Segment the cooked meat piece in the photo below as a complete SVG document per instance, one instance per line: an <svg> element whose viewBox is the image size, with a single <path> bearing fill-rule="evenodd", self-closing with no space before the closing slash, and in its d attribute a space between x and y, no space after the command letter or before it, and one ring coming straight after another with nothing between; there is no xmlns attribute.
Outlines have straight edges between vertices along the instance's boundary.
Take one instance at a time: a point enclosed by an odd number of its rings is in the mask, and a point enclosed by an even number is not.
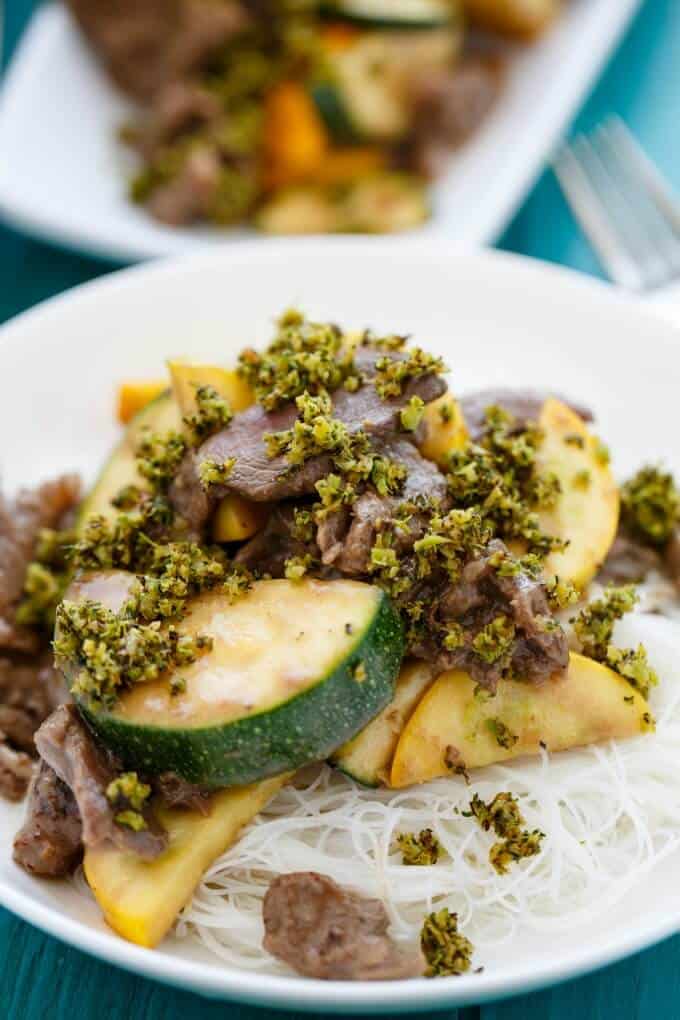
<svg viewBox="0 0 680 1020"><path fill-rule="evenodd" d="M153 785L155 790L163 800L168 807L199 811L202 815L209 815L211 807L211 792L198 785L189 782L175 773L165 772L154 778Z"/></svg>
<svg viewBox="0 0 680 1020"><path fill-rule="evenodd" d="M596 579L602 583L618 585L643 581L650 572L655 571L662 573L665 565L661 555L657 550L644 544L620 528Z"/></svg>
<svg viewBox="0 0 680 1020"><path fill-rule="evenodd" d="M297 408L291 403L278 411L268 413L257 404L236 415L228 428L211 437L198 450L199 461L214 460L221 463L232 457L236 458L235 466L223 492L232 491L254 501L275 501L312 494L316 482L330 472L331 461L328 456L313 457L293 470L282 455L269 460L263 436L267 433L290 429L297 416ZM339 388L332 396L333 414L353 432L363 429L374 437L385 440L399 432L399 414L412 396L417 395L428 404L444 392L445 384L439 375L428 374L407 382L400 396L383 401L370 381L370 370L365 362L361 365L369 380L354 393ZM373 362L378 355L372 351Z"/></svg>
<svg viewBox="0 0 680 1020"><path fill-rule="evenodd" d="M200 483L197 473L195 454L190 450L182 460L178 471L169 489L169 499L174 509L187 522L191 538L196 540L200 539L202 530L210 516L214 506L214 502L208 495Z"/></svg>
<svg viewBox="0 0 680 1020"><path fill-rule="evenodd" d="M380 446L380 453L406 466L408 473L402 492L393 497L382 497L372 488L367 489L347 512L331 515L317 534L317 541L321 550L323 563L334 567L344 574L352 576L364 574L368 571L371 550L374 544L379 523L388 521L403 501L436 499L444 503L447 493L446 479L436 465L422 457L414 446L405 439L396 439ZM400 554L412 548L413 544L423 533L426 523L426 516L413 513L407 530L395 532L396 548ZM340 528L345 521L347 525L343 538Z"/></svg>
<svg viewBox="0 0 680 1020"><path fill-rule="evenodd" d="M502 675L510 669L517 678L538 684L562 672L568 666L568 645L565 633L553 620L543 583L523 573L507 577L501 576L491 563L494 554L507 551L501 540L492 540L482 556L467 562L456 585L445 584L431 598L431 620L434 630L437 624L459 624L463 640L459 647L450 650L438 645L430 635L411 649L412 654L433 663L438 670L463 669L482 686L494 692ZM503 653L490 661L474 650L473 641L479 632L498 617L504 617L514 626L514 636Z"/></svg>
<svg viewBox="0 0 680 1020"><path fill-rule="evenodd" d="M134 140L135 147L146 161L153 160L159 149L183 134L213 121L222 114L222 105L218 97L196 83L184 81L172 81L162 88L155 98L146 126Z"/></svg>
<svg viewBox="0 0 680 1020"><path fill-rule="evenodd" d="M177 175L167 183L155 189L147 203L147 207L151 215L158 220L171 226L187 224L208 215L209 210L217 195L219 189L222 166L217 151L207 146L194 148L188 155Z"/></svg>
<svg viewBox="0 0 680 1020"><path fill-rule="evenodd" d="M503 388L480 391L465 396L459 401L471 440L477 442L482 438L486 430L485 411L490 406L499 406L515 418L516 429L520 430L526 426L528 422L537 420L543 404L548 397L553 396L566 404L586 422L593 422L592 412L587 408L577 404L555 393L521 389Z"/></svg>
<svg viewBox="0 0 680 1020"><path fill-rule="evenodd" d="M34 731L60 702L60 696L63 692L56 682L57 673L53 665L52 653L46 650L38 660L16 655L0 658L0 713L3 708L19 710L27 717Z"/></svg>
<svg viewBox="0 0 680 1020"><path fill-rule="evenodd" d="M58 527L63 517L78 501L80 490L79 478L73 475L67 475L43 484L34 489L21 491L13 502L0 497L0 649L7 649L32 652L38 649L39 641L37 635L28 629L18 626L15 621L15 612L22 595L26 569L32 558L36 541L41 529Z"/></svg>
<svg viewBox="0 0 680 1020"><path fill-rule="evenodd" d="M674 531L664 550L664 566L672 581L680 588L680 525Z"/></svg>
<svg viewBox="0 0 680 1020"><path fill-rule="evenodd" d="M235 558L236 562L260 574L266 574L276 579L284 576L286 559L310 554L314 556L319 555L315 542L305 543L294 536L294 507L289 504L283 504L273 508L263 529L241 548ZM314 570L315 576L324 576L324 570Z"/></svg>
<svg viewBox="0 0 680 1020"><path fill-rule="evenodd" d="M45 762L41 761L35 770L29 793L24 824L15 837L13 857L16 863L32 874L47 877L60 877L70 874L79 863L82 855L82 827L76 802L70 790Z"/></svg>
<svg viewBox="0 0 680 1020"><path fill-rule="evenodd" d="M14 748L6 741L4 733L0 729L0 796L11 801L19 801L24 797L30 781L33 765L33 760L28 754Z"/></svg>
<svg viewBox="0 0 680 1020"><path fill-rule="evenodd" d="M326 876L313 872L300 872L279 876L272 881L264 899L263 914L265 933L263 944L265 950L282 960L299 973L313 978L331 980L385 980L414 977L423 974L424 966L419 948L399 946L388 934L389 918L382 902L343 888Z"/></svg>
<svg viewBox="0 0 680 1020"><path fill-rule="evenodd" d="M452 150L465 141L477 128L497 98L502 80L502 63L491 57L469 56L463 58L453 70L431 69L417 79L413 100L415 129L409 147L410 151L409 164L419 173L432 178L441 175Z"/></svg>
<svg viewBox="0 0 680 1020"><path fill-rule="evenodd" d="M141 100L150 100L161 86L204 65L228 42L247 27L250 19L238 0L143 0L118 0L114 4L103 0L67 0L68 5L86 38L113 81L124 91Z"/></svg>
<svg viewBox="0 0 680 1020"><path fill-rule="evenodd" d="M106 798L106 789L118 771L108 756L96 743L92 735L73 705L59 707L36 732L35 741L41 758L51 766L62 781L68 785L76 800L83 826L83 841L86 846L94 846L109 840L121 849L131 851L147 859L155 858L166 847L167 837L158 826L150 812L145 813L147 828L138 832L115 822L116 811Z"/></svg>

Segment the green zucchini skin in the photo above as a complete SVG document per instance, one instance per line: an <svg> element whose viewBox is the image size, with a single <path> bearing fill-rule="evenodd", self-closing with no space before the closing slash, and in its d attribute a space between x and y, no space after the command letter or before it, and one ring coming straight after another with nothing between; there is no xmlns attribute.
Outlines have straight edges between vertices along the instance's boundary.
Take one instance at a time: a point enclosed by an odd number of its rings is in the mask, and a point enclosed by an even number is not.
<svg viewBox="0 0 680 1020"><path fill-rule="evenodd" d="M424 4L422 13L418 13L411 9L407 12L400 9L399 0L394 0L391 5L383 3L375 4L369 0L322 0L320 11L323 17L333 20L339 20L368 29L399 29L415 31L441 27L456 22L459 16L454 6L448 7L446 3Z"/></svg>
<svg viewBox="0 0 680 1020"><path fill-rule="evenodd" d="M353 144L361 140L361 135L354 126L341 96L338 88L334 83L321 81L310 86L310 94L322 119L332 137L338 142L344 144Z"/></svg>
<svg viewBox="0 0 680 1020"><path fill-rule="evenodd" d="M180 729L131 724L109 713L91 711L83 701L78 702L79 709L100 739L128 767L150 776L172 770L189 781L213 788L243 785L323 759L358 732L391 700L404 651L403 627L399 616L386 594L380 593L378 604L369 624L348 656L339 663L325 679L283 704L221 726ZM367 673L360 683L354 676L354 670L362 662Z"/></svg>
<svg viewBox="0 0 680 1020"><path fill-rule="evenodd" d="M86 522L89 517L96 514L111 518L117 513L110 500L125 486L142 482L137 472L135 453L139 442L146 429L163 432L179 427L181 419L169 389L157 397L135 415L128 425L122 438L113 450L90 490L80 506L76 521L76 531L82 533Z"/></svg>

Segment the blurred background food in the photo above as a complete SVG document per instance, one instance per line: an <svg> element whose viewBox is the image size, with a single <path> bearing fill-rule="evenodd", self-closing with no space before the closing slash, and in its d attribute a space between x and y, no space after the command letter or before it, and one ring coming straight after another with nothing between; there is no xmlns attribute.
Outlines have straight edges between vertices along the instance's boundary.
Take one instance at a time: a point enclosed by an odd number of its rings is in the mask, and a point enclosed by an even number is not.
<svg viewBox="0 0 680 1020"><path fill-rule="evenodd" d="M559 0L143 0L66 0L87 41L114 84L137 103L140 112L121 128L121 142L136 153L138 169L130 183L130 198L160 222L174 226L203 221L225 226L246 221L269 233L388 232L413 228L429 217L427 182L441 174L452 152L472 134L490 110L502 85L504 64L515 40L529 41L546 28L558 12Z"/></svg>

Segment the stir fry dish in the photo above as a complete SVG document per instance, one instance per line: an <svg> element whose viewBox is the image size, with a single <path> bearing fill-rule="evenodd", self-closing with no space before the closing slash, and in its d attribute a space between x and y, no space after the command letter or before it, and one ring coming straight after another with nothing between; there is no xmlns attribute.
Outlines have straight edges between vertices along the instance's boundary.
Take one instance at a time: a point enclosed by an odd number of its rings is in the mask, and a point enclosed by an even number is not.
<svg viewBox="0 0 680 1020"><path fill-rule="evenodd" d="M291 310L282 315L266 350L244 349L233 366L171 359L165 381L121 384L118 410L126 430L84 497L76 477L64 477L0 503L0 792L12 801L27 795L25 819L14 843L14 859L27 873L47 879L82 874L110 926L126 939L151 948L169 933L210 867L207 897L216 893L224 851L242 846L240 895L263 929L250 957L318 979L374 979L461 974L472 966L474 948L449 900L420 910L420 942L398 937L377 885L357 888L307 864L334 852L331 830L347 805L370 805L387 826L389 807L406 787L424 806L412 831L389 830L389 853L399 866L404 890L423 873L448 874L464 862L443 827L444 808L493 766L625 738L655 741L651 696L658 679L642 643L630 648L616 639L617 623L637 605L636 583L654 577L672 601L680 578L680 494L670 474L649 465L619 488L589 411L557 394L505 389L458 396L448 387L444 361L402 336L348 331ZM539 863L551 827L522 796L486 782L486 796L471 791L453 819L459 830L487 843L474 861L496 880ZM286 853L285 823L314 815L321 837L293 869L280 866L258 898L252 885L265 871L247 842L265 830L264 809L275 812L267 845ZM429 813L420 792L439 791L438 811Z"/></svg>
<svg viewBox="0 0 680 1020"><path fill-rule="evenodd" d="M138 114L122 127L122 139L138 159L129 194L151 217L172 227L201 221L224 226L246 222L272 234L348 232L386 233L416 227L430 216L427 183L444 172L451 152L473 134L491 108L501 86L507 41L532 40L556 18L561 0L154 0L107 3L100 0L66 0L85 38L116 86L138 104Z"/></svg>

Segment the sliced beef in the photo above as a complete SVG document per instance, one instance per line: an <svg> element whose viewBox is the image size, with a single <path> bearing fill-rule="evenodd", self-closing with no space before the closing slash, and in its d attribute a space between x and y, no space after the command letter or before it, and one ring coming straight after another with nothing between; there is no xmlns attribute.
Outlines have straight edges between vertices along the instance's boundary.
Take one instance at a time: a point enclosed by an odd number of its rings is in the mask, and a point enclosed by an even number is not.
<svg viewBox="0 0 680 1020"><path fill-rule="evenodd" d="M275 578L284 577L286 560L292 557L301 557L307 555L315 556L319 553L314 541L308 543L300 541L295 534L294 505L284 503L273 508L263 529L240 549L234 560L261 575L266 574ZM323 570L314 570L314 576L324 576Z"/></svg>
<svg viewBox="0 0 680 1020"><path fill-rule="evenodd" d="M408 473L401 494L383 498L370 486L349 510L331 515L318 530L317 539L324 565L332 565L343 574L358 576L368 572L371 552L379 527L390 520L399 506L405 502L437 500L444 506L447 498L447 485L445 477L436 465L422 457L414 446L404 439L395 439L380 446L381 453L406 467ZM422 536L427 522L427 515L412 512L407 529L395 531L395 548L401 554L411 549L415 541Z"/></svg>
<svg viewBox="0 0 680 1020"><path fill-rule="evenodd" d="M620 528L596 579L602 583L618 585L643 581L651 571L664 572L664 561L659 551L642 543L621 528Z"/></svg>
<svg viewBox="0 0 680 1020"><path fill-rule="evenodd" d="M207 144L191 150L177 174L167 183L154 190L147 204L148 210L153 217L161 222L171 226L187 224L208 216L219 190L222 171L222 166L217 150Z"/></svg>
<svg viewBox="0 0 680 1020"><path fill-rule="evenodd" d="M10 801L19 801L24 797L30 781L34 761L30 755L13 747L4 732L0 729L0 796Z"/></svg>
<svg viewBox="0 0 680 1020"><path fill-rule="evenodd" d="M39 729L34 739L41 757L71 790L77 803L83 827L83 841L86 846L95 846L105 841L110 841L123 850L129 850L146 859L153 859L165 848L167 840L165 833L161 831L150 812L145 813L147 828L137 832L115 822L116 811L106 798L106 788L119 771L104 751L99 747L73 705L59 707Z"/></svg>
<svg viewBox="0 0 680 1020"><path fill-rule="evenodd" d="M549 397L553 396L566 404L587 423L593 421L593 414L588 408L568 400L556 393L522 389L503 388L479 391L465 396L459 401L471 440L476 442L483 437L486 430L485 411L491 406L499 406L515 418L515 427L519 430L525 428L528 422L537 420L544 402Z"/></svg>
<svg viewBox="0 0 680 1020"><path fill-rule="evenodd" d="M214 501L206 492L200 483L196 469L196 459L193 451L189 451L184 457L169 489L169 499L174 509L184 520L188 526L191 538L199 540L204 526L209 518L214 506Z"/></svg>
<svg viewBox="0 0 680 1020"><path fill-rule="evenodd" d="M31 652L39 648L39 637L29 629L17 625L15 618L16 608L22 596L26 570L33 557L35 545L41 529L58 527L64 517L78 501L80 490L79 478L73 475L67 475L43 484L34 489L21 490L14 501L10 501L0 496L0 648Z"/></svg>
<svg viewBox="0 0 680 1020"><path fill-rule="evenodd" d="M502 62L491 57L467 56L451 70L431 69L417 79L413 100L414 110L414 128L409 147L409 165L419 173L434 179L442 173L452 150L464 142L478 128L497 98L502 80Z"/></svg>
<svg viewBox="0 0 680 1020"><path fill-rule="evenodd" d="M24 824L15 837L13 854L15 862L31 874L47 877L60 877L70 874L78 864L82 856L82 826L76 801L68 786L60 780L52 768L42 760L36 768L29 793Z"/></svg>
<svg viewBox="0 0 680 1020"><path fill-rule="evenodd" d="M389 918L381 900L366 898L353 891L345 889L326 876L313 872L300 872L279 876L271 882L263 903L265 934L263 942L264 949L283 961L299 973L313 978L331 980L384 980L414 977L423 974L424 967L419 949L399 946L388 934Z"/></svg>
<svg viewBox="0 0 680 1020"><path fill-rule="evenodd" d="M146 125L136 135L133 143L143 158L148 161L154 160L160 149L184 134L211 123L221 116L223 107L217 96L195 82L187 81L170 81L155 97Z"/></svg>
<svg viewBox="0 0 680 1020"><path fill-rule="evenodd" d="M264 438L266 434L291 428L298 414L296 406L290 404L277 411L267 413L258 404L235 416L229 427L211 437L198 450L199 461L214 460L222 463L233 456L237 460L224 492L231 491L254 501L275 501L312 494L316 482L330 472L332 460L327 456L312 457L299 467L291 468L283 456L268 459ZM427 403L444 393L445 384L441 377L433 373L408 381L399 397L382 400L371 381L370 366L367 358L361 365L367 381L354 393L339 388L332 395L333 415L345 424L353 433L363 429L374 438L385 440L399 432L399 414L412 396L417 395ZM381 355L371 351L372 362Z"/></svg>
<svg viewBox="0 0 680 1020"><path fill-rule="evenodd" d="M86 39L111 78L119 88L140 100L150 100L162 85L197 69L210 60L223 46L246 28L251 20L238 0L119 0L114 3L103 0L67 0L68 5Z"/></svg>
<svg viewBox="0 0 680 1020"><path fill-rule="evenodd" d="M666 571L676 586L680 589L680 526L677 526L664 549L664 566Z"/></svg>
<svg viewBox="0 0 680 1020"><path fill-rule="evenodd" d="M436 670L463 669L482 686L494 692L502 675L511 672L516 678L529 682L540 683L564 671L568 664L568 645L565 633L553 619L543 583L522 572L506 577L500 575L494 565L495 554L508 552L500 540L492 540L483 554L467 563L457 583L443 585L438 592L430 592L430 629L427 637L411 649L412 654L434 664ZM472 642L481 630L499 616L507 617L515 627L515 636L506 653L492 662L487 661L475 651ZM431 636L441 624L457 624L461 628L462 645L449 651Z"/></svg>
<svg viewBox="0 0 680 1020"><path fill-rule="evenodd" d="M191 783L175 773L165 772L154 778L153 785L155 790L163 800L168 807L199 811L202 815L209 815L211 806L211 792L200 786Z"/></svg>

